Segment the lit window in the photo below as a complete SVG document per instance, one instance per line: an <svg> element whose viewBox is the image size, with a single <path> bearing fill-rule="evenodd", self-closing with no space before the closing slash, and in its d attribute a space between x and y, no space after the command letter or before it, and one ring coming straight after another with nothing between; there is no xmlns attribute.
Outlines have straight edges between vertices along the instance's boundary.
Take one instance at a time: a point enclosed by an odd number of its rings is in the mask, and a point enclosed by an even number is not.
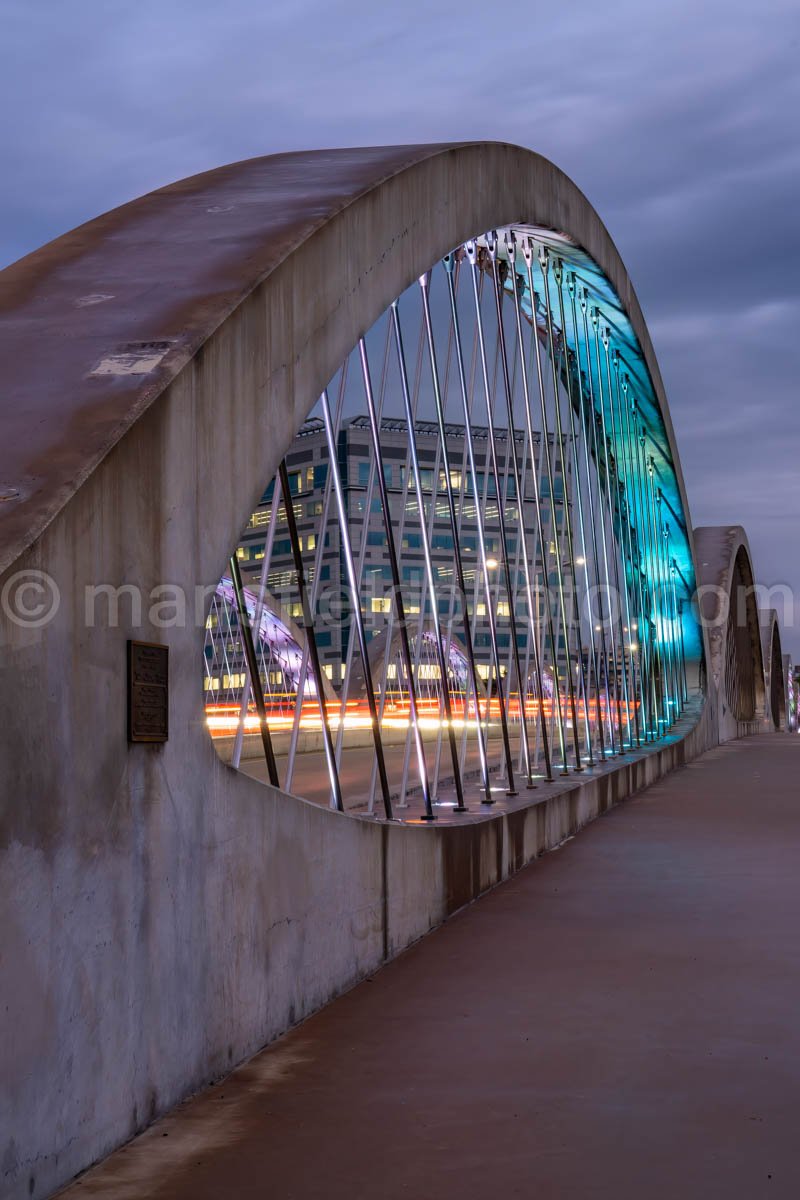
<svg viewBox="0 0 800 1200"><path fill-rule="evenodd" d="M371 602L371 613L389 613L391 610L391 597L372 597Z"/></svg>

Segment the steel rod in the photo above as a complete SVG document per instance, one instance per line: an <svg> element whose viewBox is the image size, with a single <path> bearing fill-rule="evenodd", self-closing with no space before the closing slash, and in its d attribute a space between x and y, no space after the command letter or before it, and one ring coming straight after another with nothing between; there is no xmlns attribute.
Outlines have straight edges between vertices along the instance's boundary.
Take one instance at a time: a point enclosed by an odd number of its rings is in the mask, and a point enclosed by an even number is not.
<svg viewBox="0 0 800 1200"><path fill-rule="evenodd" d="M479 567L483 578L487 620L489 627L491 650L491 659L496 676L502 738L509 794L516 794L512 755L508 730L506 706L502 686L496 624L487 557L484 524L479 510L476 523L478 541ZM467 446L470 477L477 508L480 502L480 493L471 426L471 415L466 376L464 368L460 327L453 276L454 260L449 255L444 261L448 286L451 319L454 331L457 364ZM487 690L486 707L488 723L492 691L491 685ZM488 471L484 483L488 489ZM483 802L490 802L488 795Z"/></svg>
<svg viewBox="0 0 800 1200"><path fill-rule="evenodd" d="M614 622L609 611L612 634L612 656L618 719L618 739L619 753L623 755L625 748L622 709L623 700L627 712L627 672L625 660L622 613L620 601L618 551L615 522L617 491L616 478L610 461L609 444L605 415L605 397L603 385L598 310L594 307L589 317L592 321L598 386L599 434L599 444L602 450L602 455L606 489L607 512L603 515L610 520L611 562L614 572L614 589L620 636L619 650L620 658L616 657L616 643L613 631ZM607 575L607 585L611 587L611 580ZM620 685L622 685L622 696L620 696Z"/></svg>
<svg viewBox="0 0 800 1200"><path fill-rule="evenodd" d="M469 675L476 702L476 725L481 779L485 800L491 800L491 790L486 749L480 718L478 699L478 681L463 569L459 521L456 509L445 425L444 399L441 391L433 331L429 289L430 279L429 274L419 280L426 331L438 432L444 466L445 490L453 547L456 578L463 608L462 622ZM451 332L456 343L456 357L461 362L460 328L451 324ZM445 273L450 276L453 262L449 259L444 265ZM463 805L463 797L458 801Z"/></svg>
<svg viewBox="0 0 800 1200"><path fill-rule="evenodd" d="M285 458L280 465L279 471L285 502L287 521L301 607L304 632L308 647L313 679L316 691L320 713L324 749L331 787L331 806L340 811L344 809L341 789L325 702L322 671L316 638L313 613L309 600L293 505L291 501L291 491Z"/></svg>
<svg viewBox="0 0 800 1200"><path fill-rule="evenodd" d="M249 616L247 611L238 559L234 553L230 560L230 567L237 607L240 632L242 637L250 679L250 686L257 712L264 754L270 783L276 788L280 786L275 758L268 724L263 692L258 668Z"/></svg>
<svg viewBox="0 0 800 1200"><path fill-rule="evenodd" d="M557 288L558 311L562 335L562 359L566 385L569 431L572 442L572 458L575 468L575 490L579 532L583 557L584 581L588 594L588 571L582 495L577 450L574 414L575 410L572 381L572 371L567 334L566 313L564 298L564 271L562 261L555 258L553 273ZM584 715L587 737L588 759L590 765L594 765L594 760L590 728L589 699L584 661L580 608L578 597L576 562L571 514L567 505L568 551L573 573L573 600L578 642L579 664L579 675L583 693ZM594 659L594 642L592 622L590 622L590 653ZM567 469L562 451L562 473ZM596 690L599 696L599 684Z"/></svg>
<svg viewBox="0 0 800 1200"><path fill-rule="evenodd" d="M553 467L549 450L550 438L546 409L543 373L539 370L539 380L543 436L549 445L546 459L556 550L557 583L562 626L564 631L569 701L572 721L576 773L583 770L580 748L578 719L571 659L570 630L565 597L562 537L555 514L556 499ZM556 429L553 435L553 455L558 454L562 469L562 480L564 524L566 534L569 524L568 500L566 493L567 482L563 469L563 452L554 328L549 293L549 283L547 275L548 255L545 246L540 246L538 258L542 280L542 286L549 361L551 366L554 412L556 419ZM533 285L532 262L529 266L531 302L535 320L535 291ZM570 557L572 584L574 589L574 565ZM538 338L535 342L538 362L539 358Z"/></svg>
<svg viewBox="0 0 800 1200"><path fill-rule="evenodd" d="M519 542L521 546L525 588L528 603L529 629L527 648L533 657L540 728L547 780L553 779L550 745L544 708L544 690L537 622L537 610L531 576L531 562L534 573L536 568L536 544L529 554L527 532L524 516L525 484L525 471L520 469L514 434L513 394L508 382L507 350L503 327L501 295L495 254L492 261L497 313L506 396L509 433L512 444L512 467L519 508ZM535 510L537 515L540 548L544 559L539 501L538 475L536 468L528 399L529 392L522 334L516 265L516 239L510 229L506 235L520 366L531 459L531 472L535 496ZM525 681L520 683L520 690L527 692L527 665Z"/></svg>
<svg viewBox="0 0 800 1200"><path fill-rule="evenodd" d="M612 439L618 484L618 493L622 579L628 637L628 649L633 699L634 728L637 746L641 746L641 739L637 698L637 685L641 690L641 675L637 676L631 612L631 591L634 569L629 515L630 507L628 500L628 474L625 465L624 435L621 420L621 407L619 385L618 359L615 350L610 357L614 370L608 374ZM631 581L629 586L626 560L630 567ZM605 352L608 359L608 345ZM633 610L635 616L635 604Z"/></svg>
<svg viewBox="0 0 800 1200"><path fill-rule="evenodd" d="M370 428L373 453L376 461L379 493L383 514L383 521L393 587L393 602L396 613L403 664L407 676L410 716L416 748L425 811L423 815L424 820L435 820L432 803L427 765L419 718L413 666L402 594L400 576L387 488L385 479L379 427L377 422L366 345L363 336L359 341L359 350Z"/></svg>
<svg viewBox="0 0 800 1200"><path fill-rule="evenodd" d="M595 403L594 375L592 366L588 316L588 298L585 288L580 296L580 303L586 350L589 397L589 414L586 425L587 437L591 436L592 454L595 465L596 487L598 500L597 509L602 555L603 585L598 584L607 704L607 715L612 756L623 753L621 739L617 740L613 713L616 708L618 720L618 730L621 730L621 714L619 704L619 683L616 666L616 651L614 625L609 594L610 584L606 522L606 510L603 491L603 478L606 471L605 454L601 457L598 433L598 419ZM611 648L611 663L614 676L612 684L609 688L609 660L606 631ZM602 600L604 587L609 615L604 614ZM606 493L610 492L606 473ZM613 690L614 704L610 698L610 690ZM597 365L599 377L599 359Z"/></svg>
<svg viewBox="0 0 800 1200"><path fill-rule="evenodd" d="M526 268L531 314L531 339L536 370L542 428L540 439L540 461L535 480L537 530L541 549L547 627L552 656L554 711L552 715L553 724L557 723L562 761L561 775L569 774L566 728L561 699L561 687L559 679L559 669L561 624L557 636L554 629L553 606L551 602L548 561L548 547L551 541L556 548L557 582L560 581L560 553L558 545L557 522L555 507L555 494L550 453L550 439L547 420L543 373L536 316L536 295L533 282L533 267L534 245L531 238L527 237L520 242ZM550 537L545 538L540 506L541 464L544 458L549 490ZM527 369L524 369L524 379L526 422L529 440L533 442L533 407ZM571 668L567 654L564 705L568 703L571 680ZM558 587L559 621L563 617L562 590ZM519 321L518 325L521 361L525 361Z"/></svg>
<svg viewBox="0 0 800 1200"><path fill-rule="evenodd" d="M585 477L594 579L601 608L601 648L604 664L607 660L599 569L599 559L589 447L590 435L587 420L580 349L581 341L577 312L575 276L573 272L567 280L575 348L576 376L578 387L578 414L583 452L583 465ZM595 630L594 613L589 599L591 591L588 572L588 550L585 537L585 528L581 514L584 555L586 562L586 581L588 614L591 637L591 650L593 657L596 692L596 706L600 755L603 760L606 756L604 727L610 708L607 670L604 665L602 685L599 672L598 651L594 636ZM601 687L604 686L606 701L606 717L602 714ZM580 469L577 463L577 443L574 444L577 473ZM587 345L587 383L590 385Z"/></svg>
<svg viewBox="0 0 800 1200"><path fill-rule="evenodd" d="M466 811L463 792L457 742L454 728L448 666L443 643L430 541L426 524L422 487L422 482L408 382L404 349L397 302L391 305L391 316L400 371L402 397L409 430L409 445L421 526L424 562L431 608L431 616L440 675L441 694L453 769L457 801L455 811ZM429 354L432 366L434 392L436 396L437 412L441 410L441 398L438 391L438 376L426 284L420 280ZM446 446L443 441L442 457L447 489L450 489L450 469ZM435 513L438 480L434 480L434 491L431 503Z"/></svg>
<svg viewBox="0 0 800 1200"><path fill-rule="evenodd" d="M391 819L393 814L371 668L361 606L360 579L356 572L351 543L348 517L339 469L336 444L327 390L323 390L321 397L321 404L334 490L340 525L340 536L351 595L351 610L355 618L357 635L362 663L374 745L386 818Z"/></svg>

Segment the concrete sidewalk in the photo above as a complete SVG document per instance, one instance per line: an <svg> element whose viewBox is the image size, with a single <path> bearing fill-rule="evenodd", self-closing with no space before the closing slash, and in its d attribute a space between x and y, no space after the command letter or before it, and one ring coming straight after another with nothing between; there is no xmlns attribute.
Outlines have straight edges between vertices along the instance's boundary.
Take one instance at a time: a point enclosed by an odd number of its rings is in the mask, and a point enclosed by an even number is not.
<svg viewBox="0 0 800 1200"><path fill-rule="evenodd" d="M800 738L774 734L730 744L703 757L600 819L557 851L539 860L217 1085L186 1104L79 1180L66 1194L72 1200L90 1197L105 1200L362 1200L487 1200L514 1196L550 1200L695 1200L800 1196L800 961L797 926L800 909Z"/></svg>

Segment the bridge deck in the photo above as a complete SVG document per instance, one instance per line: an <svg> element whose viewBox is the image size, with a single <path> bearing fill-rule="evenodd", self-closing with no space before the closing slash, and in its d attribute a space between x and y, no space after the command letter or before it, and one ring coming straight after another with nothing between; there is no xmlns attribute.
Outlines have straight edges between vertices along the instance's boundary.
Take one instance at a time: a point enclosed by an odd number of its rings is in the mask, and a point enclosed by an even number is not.
<svg viewBox="0 0 800 1200"><path fill-rule="evenodd" d="M218 1086L184 1106L81 1180L69 1197L217 1200L221 1197L430 1198L441 1200L513 1196L547 1199L800 1196L797 1113L800 1090L800 961L797 948L797 915L800 904L800 739L777 735L740 741L716 750L595 823L556 853L548 855L284 1038Z"/></svg>

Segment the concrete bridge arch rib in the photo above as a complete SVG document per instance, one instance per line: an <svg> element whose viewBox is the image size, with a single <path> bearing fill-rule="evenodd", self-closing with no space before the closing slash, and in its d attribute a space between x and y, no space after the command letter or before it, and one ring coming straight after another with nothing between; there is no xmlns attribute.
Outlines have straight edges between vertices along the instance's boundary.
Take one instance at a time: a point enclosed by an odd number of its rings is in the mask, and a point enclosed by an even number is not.
<svg viewBox="0 0 800 1200"><path fill-rule="evenodd" d="M45 571L58 588L59 606L49 623L32 626L2 614L2 796L0 953L7 964L1 1005L15 1034L4 1041L0 1152L8 1196L43 1196L189 1093L243 1058L622 795L693 753L709 738L704 718L686 746L679 739L614 776L600 776L535 808L447 830L374 825L328 812L233 772L218 761L203 725L197 673L203 622L160 629L149 615L149 600L165 582L207 604L243 522L323 386L358 338L406 285L460 241L495 225L527 221L568 233L594 259L614 287L635 330L659 401L684 512L688 511L666 400L642 314L621 260L597 214L566 176L544 158L510 145L488 143L315 152L242 162L159 190L75 230L0 273L5 437L0 448L0 480L12 495L3 505L0 587L11 589L26 572ZM125 644L128 637L169 643L171 660L170 739L163 747L128 746L125 729ZM86 590L99 584L137 589L144 598L141 623L123 596L117 621L86 622Z"/></svg>
<svg viewBox="0 0 800 1200"><path fill-rule="evenodd" d="M760 618L751 552L745 529L737 526L701 526L694 531L698 588L697 601L709 651L707 666L709 696L716 709L717 738L722 742L759 731L765 718L767 701ZM742 684L746 697L741 706L736 703Z"/></svg>
<svg viewBox="0 0 800 1200"><path fill-rule="evenodd" d="M765 679L764 719L765 727L771 731L784 731L786 727L786 682L784 676L784 656L782 651L779 616L775 608L761 611L761 645Z"/></svg>

